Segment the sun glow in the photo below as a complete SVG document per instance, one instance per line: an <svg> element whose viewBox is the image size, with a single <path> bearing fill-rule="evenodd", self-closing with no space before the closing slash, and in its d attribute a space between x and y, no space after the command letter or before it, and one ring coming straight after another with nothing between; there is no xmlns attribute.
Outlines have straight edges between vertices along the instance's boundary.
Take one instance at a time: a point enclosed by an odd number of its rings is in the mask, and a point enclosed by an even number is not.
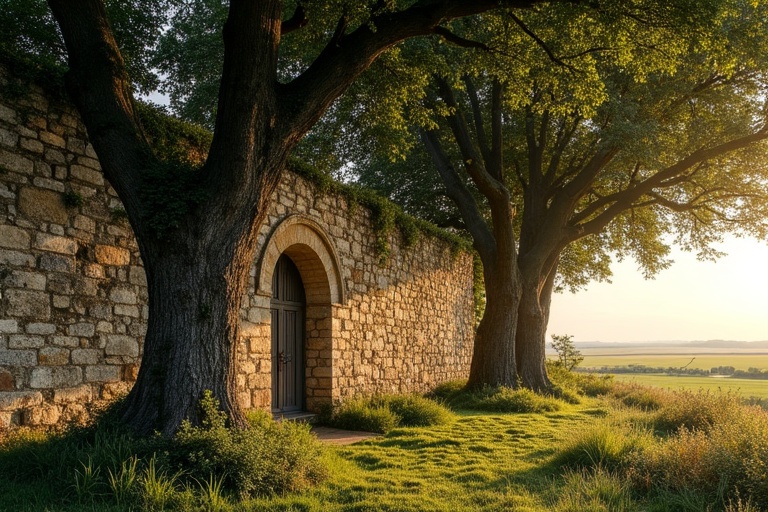
<svg viewBox="0 0 768 512"><path fill-rule="evenodd" d="M717 248L729 254L716 262L699 262L693 254L674 251L672 257L675 261L671 268L661 272L654 280L644 280L632 260L613 265L614 276L612 284L593 282L586 291L553 295L549 333L572 334L577 341L654 341L722 339L746 341L768 340L768 245L749 239L729 238Z"/></svg>

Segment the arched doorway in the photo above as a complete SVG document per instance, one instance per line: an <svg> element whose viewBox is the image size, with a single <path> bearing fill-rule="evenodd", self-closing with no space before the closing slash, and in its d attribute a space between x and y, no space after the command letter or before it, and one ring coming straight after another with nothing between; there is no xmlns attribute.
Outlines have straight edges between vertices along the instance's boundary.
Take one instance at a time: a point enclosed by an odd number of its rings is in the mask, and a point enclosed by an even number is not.
<svg viewBox="0 0 768 512"><path fill-rule="evenodd" d="M298 268L288 256L283 255L278 259L273 274L271 308L272 356L272 413L287 413L301 411L304 407L304 359L306 300L304 286Z"/></svg>
<svg viewBox="0 0 768 512"><path fill-rule="evenodd" d="M255 277L256 294L251 300L258 303L264 323L269 323L269 330L263 335L254 329L255 336L247 345L253 354L254 370L265 376L269 368L269 376L262 381L254 376L246 376L246 382L253 382L250 403L258 406L270 403L273 411L282 415L286 406L274 392L280 393L278 370L285 369L276 365L281 351L270 343L279 343L281 322L273 308L281 302L279 261L287 259L298 274L294 273L303 285L301 289L304 293L304 323L296 329L303 328L302 358L297 362L301 365L301 381L285 383L299 385L297 394L302 404L296 410L318 411L321 405L331 403L339 394L334 371L334 338L339 328L335 313L347 301L340 262L330 238L316 221L302 215L292 215L282 220L267 237L256 262ZM287 328L282 325L283 334L287 334Z"/></svg>

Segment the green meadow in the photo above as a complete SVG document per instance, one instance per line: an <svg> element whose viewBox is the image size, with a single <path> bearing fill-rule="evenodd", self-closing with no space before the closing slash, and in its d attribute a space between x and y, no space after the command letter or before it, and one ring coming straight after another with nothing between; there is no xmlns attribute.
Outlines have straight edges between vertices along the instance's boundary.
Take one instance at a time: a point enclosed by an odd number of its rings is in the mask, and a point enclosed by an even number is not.
<svg viewBox="0 0 768 512"><path fill-rule="evenodd" d="M596 376L568 374L558 370L556 396L538 396L527 390L485 389L471 393L462 390L460 383L447 385L431 399L391 396L357 400L329 416L381 426L386 434L349 446L318 446L306 426L275 423L255 416L248 431L226 428L215 418L204 427L186 428L177 440L138 440L106 423L91 430L47 434L22 431L0 435L0 511L173 511L418 512L426 511L615 512L753 512L768 507L768 412L743 403L736 393L670 391Z"/></svg>
<svg viewBox="0 0 768 512"><path fill-rule="evenodd" d="M738 370L747 370L751 368L768 369L768 353L757 353L689 354L660 354L632 353L624 354L617 351L612 353L590 354L587 350L583 351L584 359L579 367L586 368L593 368L639 365L651 367L684 367L709 370L714 367L723 366L732 366Z"/></svg>
<svg viewBox="0 0 768 512"><path fill-rule="evenodd" d="M614 378L618 381L629 382L647 386L652 386L674 390L684 389L689 390L720 391L728 391L735 392L746 398L753 397L763 399L768 399L768 381L764 380L745 379L693 376L676 376L652 374L615 374Z"/></svg>

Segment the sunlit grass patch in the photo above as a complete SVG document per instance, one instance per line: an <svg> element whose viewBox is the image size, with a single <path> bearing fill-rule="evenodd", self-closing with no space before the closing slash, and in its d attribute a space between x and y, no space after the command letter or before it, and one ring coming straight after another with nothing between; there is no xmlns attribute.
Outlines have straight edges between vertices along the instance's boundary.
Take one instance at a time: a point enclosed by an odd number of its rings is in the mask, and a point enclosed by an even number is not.
<svg viewBox="0 0 768 512"><path fill-rule="evenodd" d="M403 395L390 394L367 397L355 397L333 405L323 412L319 421L323 424L343 429L383 433L389 432L397 427L413 427L445 424L453 420L453 414L441 404L433 400L415 394Z"/></svg>

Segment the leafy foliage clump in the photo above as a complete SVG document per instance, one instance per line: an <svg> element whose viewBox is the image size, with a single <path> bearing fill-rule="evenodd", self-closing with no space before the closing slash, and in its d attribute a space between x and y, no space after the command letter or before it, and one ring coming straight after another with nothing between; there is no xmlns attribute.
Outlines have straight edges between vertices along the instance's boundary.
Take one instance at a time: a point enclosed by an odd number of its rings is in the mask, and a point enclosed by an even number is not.
<svg viewBox="0 0 768 512"><path fill-rule="evenodd" d="M384 433L399 427L417 427L446 424L453 420L453 415L444 407L432 400L416 395L378 395L365 398L361 397L355 398L336 404L323 414L321 422L338 428L354 430Z"/></svg>
<svg viewBox="0 0 768 512"><path fill-rule="evenodd" d="M657 428L664 431L673 431L682 429L695 430L709 430L712 426L726 421L737 414L741 407L741 397L734 392L721 392L681 390L669 396L668 400L664 401L656 415L654 421Z"/></svg>
<svg viewBox="0 0 768 512"><path fill-rule="evenodd" d="M552 396L541 395L525 388L513 389L505 387L499 387L485 386L476 390L469 390L465 388L466 382L460 381L451 381L440 385L431 393L432 397L443 401L451 408L457 410L471 410L510 413L537 413L557 411L561 409L563 405L562 401Z"/></svg>
<svg viewBox="0 0 768 512"><path fill-rule="evenodd" d="M203 481L214 475L223 479L223 487L235 492L242 497L283 493L298 490L322 481L327 475L322 459L322 449L311 434L309 425L290 422L275 422L264 412L254 413L249 417L249 428L241 429L227 426L226 415L218 409L218 402L207 392L200 404L204 418L200 427L193 426L188 422L184 423L174 439L175 448L171 458L193 478Z"/></svg>
<svg viewBox="0 0 768 512"><path fill-rule="evenodd" d="M559 335L553 334L551 344L558 356L557 363L561 365L569 371L573 370L576 366L582 362L584 358L580 351L576 348L571 335Z"/></svg>
<svg viewBox="0 0 768 512"><path fill-rule="evenodd" d="M0 438L0 496L16 482L25 484L17 494L0 499L0 510L29 510L29 502L56 503L64 506L63 510L231 510L230 502L258 495L282 494L316 484L327 477L326 464L321 447L306 425L287 422L275 422L266 413L254 414L249 418L250 425L244 429L227 426L225 416L218 409L218 403L209 393L201 402L205 420L200 427L187 424L171 439L156 436L145 438L136 437L119 422L119 402L94 419L93 424L53 433L21 429Z"/></svg>

